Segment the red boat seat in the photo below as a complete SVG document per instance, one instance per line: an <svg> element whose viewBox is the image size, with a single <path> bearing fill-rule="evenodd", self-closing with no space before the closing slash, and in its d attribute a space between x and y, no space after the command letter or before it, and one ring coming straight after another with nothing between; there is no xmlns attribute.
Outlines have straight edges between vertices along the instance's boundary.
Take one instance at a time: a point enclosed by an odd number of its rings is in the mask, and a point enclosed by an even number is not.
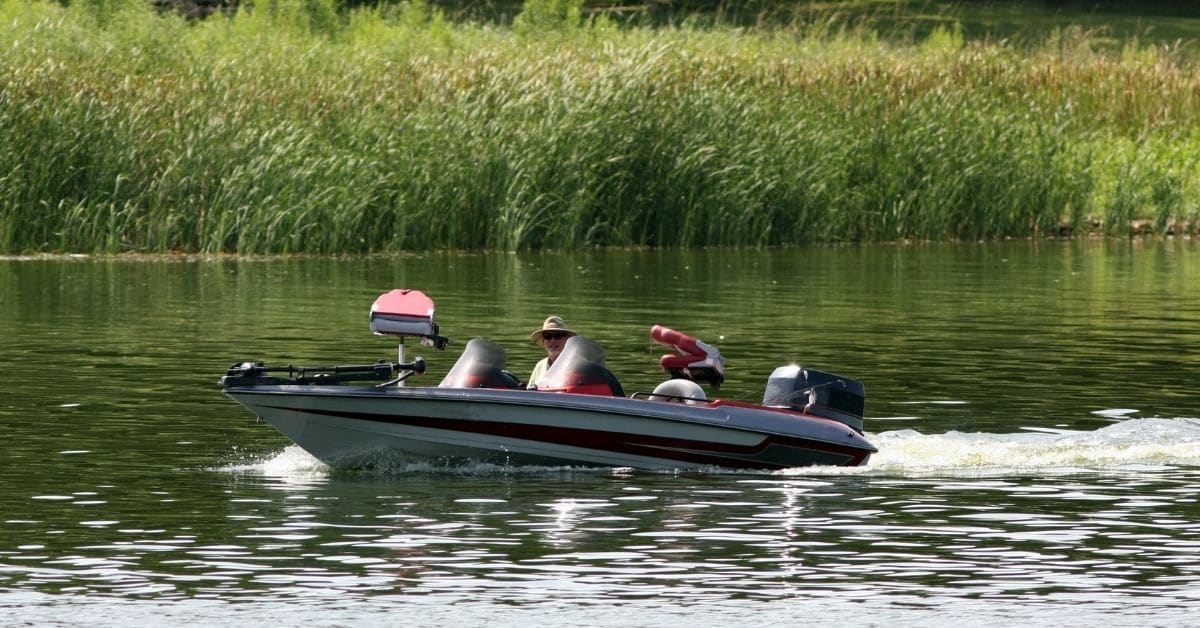
<svg viewBox="0 0 1200 628"><path fill-rule="evenodd" d="M624 397L623 388L613 373L601 364L587 364L584 368L563 373L545 385L538 387L540 391Z"/></svg>
<svg viewBox="0 0 1200 628"><path fill-rule="evenodd" d="M621 397L625 396L623 388L614 374L603 365L604 351L597 343L584 337L576 336L569 339L562 352L538 385L538 391L571 393Z"/></svg>
<svg viewBox="0 0 1200 628"><path fill-rule="evenodd" d="M718 387L723 382L725 361L718 350L714 347L673 329L656 324L651 330L651 339L676 351L676 353L664 355L660 358L660 366L674 377L692 380L705 380Z"/></svg>
<svg viewBox="0 0 1200 628"><path fill-rule="evenodd" d="M437 327L433 320L435 309L434 301L419 290L394 289L378 297L371 307L370 320L370 328L373 333L406 336L432 336L437 334Z"/></svg>

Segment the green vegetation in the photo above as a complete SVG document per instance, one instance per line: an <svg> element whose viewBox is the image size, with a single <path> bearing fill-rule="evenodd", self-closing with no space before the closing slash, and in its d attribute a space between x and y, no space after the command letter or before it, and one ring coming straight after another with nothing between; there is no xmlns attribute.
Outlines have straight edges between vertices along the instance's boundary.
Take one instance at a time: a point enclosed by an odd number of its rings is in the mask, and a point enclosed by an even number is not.
<svg viewBox="0 0 1200 628"><path fill-rule="evenodd" d="M968 40L953 22L904 41L880 37L871 20L849 23L835 14L769 29L688 26L623 28L602 12L581 11L579 0L531 0L510 26L450 20L424 0L389 8L339 12L331 0L276 0L249 11L197 21L147 12L143 0L86 0L64 6L38 0L0 1L0 252L149 251L352 253L397 250L566 248L596 245L705 246L906 239L990 239L1094 230L1125 235L1140 220L1162 233L1196 224L1200 213L1200 75L1185 46L1125 42L1114 51L1081 29L1058 30L1031 47L1000 40Z"/></svg>

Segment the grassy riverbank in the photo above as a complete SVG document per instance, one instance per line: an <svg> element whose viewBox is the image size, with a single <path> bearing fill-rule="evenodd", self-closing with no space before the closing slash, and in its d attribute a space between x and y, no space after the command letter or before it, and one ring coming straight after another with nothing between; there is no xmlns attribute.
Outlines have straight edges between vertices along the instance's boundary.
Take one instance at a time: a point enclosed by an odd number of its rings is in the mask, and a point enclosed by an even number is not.
<svg viewBox="0 0 1200 628"><path fill-rule="evenodd" d="M1200 85L1196 63L1179 47L1129 44L1106 53L1083 31L1063 30L1032 47L967 41L951 26L903 44L830 19L763 31L722 28L618 28L602 18L580 26L549 11L526 13L512 28L448 22L419 3L395 14L363 9L342 17L329 4L280 1L280 9L189 23L175 16L151 16L139 0L52 3L0 0L0 226L0 253L44 251L356 252L450 248L565 248L593 245L768 245L820 241L1027 237L1088 230L1125 235L1139 219L1160 233L1200 219Z"/></svg>

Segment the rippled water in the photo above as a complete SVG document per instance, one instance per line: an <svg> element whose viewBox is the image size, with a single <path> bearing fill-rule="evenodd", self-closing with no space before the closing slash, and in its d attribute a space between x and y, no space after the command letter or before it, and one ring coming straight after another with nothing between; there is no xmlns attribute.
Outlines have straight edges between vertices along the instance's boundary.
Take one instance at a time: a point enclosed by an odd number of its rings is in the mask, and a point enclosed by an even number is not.
<svg viewBox="0 0 1200 628"><path fill-rule="evenodd" d="M1200 413L1194 388L1200 327L1200 258L1195 244L1171 242L836 248L793 251L629 252L274 261L114 260L0 260L0 365L7 380L0 410L5 435L0 528L0 615L34 624L232 624L305 621L325 625L444 625L451 622L653 625L836 622L854 625L959 625L984 621L1044 625L1163 625L1192 622L1200 601ZM609 469L416 465L383 460L369 470L331 471L220 394L214 382L228 363L244 358L303 363L358 362L390 357L395 347L366 332L367 307L377 294L393 287L422 287L438 301L438 319L459 346L476 334L502 342L517 372L538 358L526 335L548 313L557 312L608 348L610 364L629 391L650 389L658 377L647 331L653 323L675 325L721 347L731 364L723 396L754 398L774 365L794 360L854 376L868 385L868 437L881 449L866 468L658 473ZM436 378L453 363L454 354L427 354Z"/></svg>

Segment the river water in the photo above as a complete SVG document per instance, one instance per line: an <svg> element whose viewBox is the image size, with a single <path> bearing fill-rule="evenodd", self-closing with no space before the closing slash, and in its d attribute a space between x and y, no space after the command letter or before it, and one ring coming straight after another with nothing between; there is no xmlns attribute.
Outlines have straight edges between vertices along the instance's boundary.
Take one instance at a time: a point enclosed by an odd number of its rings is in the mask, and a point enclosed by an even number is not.
<svg viewBox="0 0 1200 628"><path fill-rule="evenodd" d="M948 626L987 621L1052 626L1192 624L1200 605L1200 401L1195 391L1200 330L1200 245L1191 241L1080 242L821 247L767 251L604 251L555 254L438 254L375 258L242 260L53 258L0 260L0 422L4 437L0 483L0 618L37 625L234 625L269 622L326 625L676 625L840 623L845 625ZM220 393L216 381L230 363L244 359L303 364L358 363L395 358L394 343L368 333L368 309L376 296L395 287L422 288L437 301L441 330L455 341L445 354L422 349L435 384L470 337L485 336L507 347L511 368L522 376L540 355L527 336L551 312L603 345L627 392L650 390L661 378L648 327L665 323L722 348L730 369L720 397L758 401L771 368L792 361L854 377L867 385L867 436L881 450L865 468L657 473L620 469L466 466L382 462L368 470L329 470Z"/></svg>

